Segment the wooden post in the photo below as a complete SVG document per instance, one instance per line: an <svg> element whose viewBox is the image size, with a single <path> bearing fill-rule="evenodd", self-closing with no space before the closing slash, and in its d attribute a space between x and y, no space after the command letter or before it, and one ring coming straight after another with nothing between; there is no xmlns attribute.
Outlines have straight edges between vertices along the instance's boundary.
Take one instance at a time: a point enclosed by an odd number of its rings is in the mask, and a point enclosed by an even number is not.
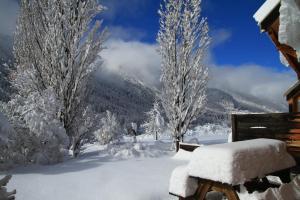
<svg viewBox="0 0 300 200"><path fill-rule="evenodd" d="M179 138L176 138L176 145L175 143L176 147L176 152L180 151L179 150L179 142L180 142Z"/></svg>
<svg viewBox="0 0 300 200"><path fill-rule="evenodd" d="M233 143L235 141L237 141L237 115L233 114L231 115L232 129L232 139Z"/></svg>

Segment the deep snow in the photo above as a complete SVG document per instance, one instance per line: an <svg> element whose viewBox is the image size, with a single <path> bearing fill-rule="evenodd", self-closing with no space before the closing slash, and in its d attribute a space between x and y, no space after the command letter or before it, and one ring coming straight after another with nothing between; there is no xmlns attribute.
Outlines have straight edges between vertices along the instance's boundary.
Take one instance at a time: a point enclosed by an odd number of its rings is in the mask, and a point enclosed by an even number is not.
<svg viewBox="0 0 300 200"><path fill-rule="evenodd" d="M138 143L132 144L133 139L129 137L124 138L123 144L101 146L97 144L87 145L85 150L78 159L68 158L65 162L54 165L42 166L35 166L19 167L7 173L14 174L12 179L8 185L8 190L17 189L16 200L64 200L68 199L77 200L113 200L117 199L128 200L161 200L178 199L168 194L169 181L173 168L188 162L173 159L174 152L170 150L171 145L170 138L166 135L160 136L160 141L154 141L153 136L147 135L142 135L137 137ZM207 124L204 128L197 128L187 134L186 141L202 141L206 144L226 142L228 133L228 129L222 128L219 126L215 127Z"/></svg>
<svg viewBox="0 0 300 200"><path fill-rule="evenodd" d="M142 135L137 138L137 143L132 143L133 139L129 137L125 137L122 143L115 145L102 145L96 144L86 145L84 151L77 160L70 157L66 158L65 162L54 165L18 167L13 170L0 174L0 176L8 173L14 175L8 186L8 191L17 189L16 200L64 200L68 199L77 200L113 200L117 199L128 200L168 200L179 199L169 194L169 183L172 171L178 166L187 164L191 155L185 152L181 152L180 155L174 155L175 153L170 150L171 145L170 138L166 135L160 136L160 141L154 141L152 136L146 135ZM192 131L189 131L185 140L195 142L200 141L204 145L226 142L230 130L221 126L207 125L205 126L196 128ZM217 193L211 193L207 199L210 200L219 200L223 198ZM245 194L240 194L243 199L252 199L253 195ZM261 196L261 193L254 196Z"/></svg>
<svg viewBox="0 0 300 200"><path fill-rule="evenodd" d="M180 164L180 161L175 161L168 155L164 155L157 157L153 157L145 153L142 157L139 151L127 149L120 150L123 154L123 158L111 156L95 145L92 145L87 148L82 156L78 159L71 159L60 164L49 166L41 166L21 167L12 171L13 177L8 186L9 191L13 188L17 188L17 199L24 200L64 200L68 199L77 200L99 200L103 199L110 200L120 199L125 200L149 200L172 199L168 192L169 177L174 167ZM133 154L127 152L137 152Z"/></svg>

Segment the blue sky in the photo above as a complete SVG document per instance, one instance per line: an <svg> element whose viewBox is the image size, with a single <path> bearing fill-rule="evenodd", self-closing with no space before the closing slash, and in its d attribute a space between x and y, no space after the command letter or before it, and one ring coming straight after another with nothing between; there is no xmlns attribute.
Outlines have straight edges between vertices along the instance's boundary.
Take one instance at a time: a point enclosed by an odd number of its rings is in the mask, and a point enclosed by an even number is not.
<svg viewBox="0 0 300 200"><path fill-rule="evenodd" d="M208 18L211 31L211 35L218 44L213 46L212 51L212 55L215 63L219 65L233 65L256 64L271 68L277 71L285 71L289 69L281 64L278 58L278 52L266 34L261 34L257 25L252 16L259 7L263 4L264 0L202 0L202 15ZM157 11L161 0L103 0L102 2L108 9L104 15L105 25L127 29L132 40L133 39L148 43L155 43L157 31L159 27Z"/></svg>
<svg viewBox="0 0 300 200"><path fill-rule="evenodd" d="M209 63L210 75L209 87L213 87L251 95L277 103L281 103L286 104L283 94L296 80L295 74L290 68L283 66L280 62L278 52L269 38L265 33L261 33L253 17L258 8L266 1L264 0L202 0L202 16L207 17L210 26L212 41L208 59ZM121 69L130 75L134 75L146 83L155 84L159 83L160 71L160 58L157 52L156 36L159 28L159 17L157 13L161 0L101 0L108 10L97 18L104 19L104 23L109 29L111 36L107 45L108 48L101 54L104 60L104 65L111 69L119 71Z"/></svg>
<svg viewBox="0 0 300 200"><path fill-rule="evenodd" d="M261 34L257 25L252 16L259 7L263 4L265 0L202 0L202 15L208 18L213 42L210 49L208 60L210 72L209 87L213 87L251 95L277 103L282 103L287 104L282 94L297 80L294 72L280 63L278 52L271 41L266 34ZM103 59L103 67L120 72L120 70L125 73L135 76L142 81L149 84L155 84L159 83L161 69L160 62L160 57L157 52L156 36L159 28L159 18L157 12L161 0L98 0L107 7L108 10L96 17L99 19L103 19L111 34L106 45L106 49L100 53ZM17 1L7 0L0 0L0 34L11 34L14 30L18 7Z"/></svg>

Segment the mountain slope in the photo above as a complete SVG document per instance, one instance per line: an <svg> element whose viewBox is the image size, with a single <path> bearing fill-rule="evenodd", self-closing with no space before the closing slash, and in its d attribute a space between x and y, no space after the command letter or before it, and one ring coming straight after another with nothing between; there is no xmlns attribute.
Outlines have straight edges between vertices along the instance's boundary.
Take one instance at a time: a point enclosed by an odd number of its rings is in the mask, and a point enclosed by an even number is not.
<svg viewBox="0 0 300 200"><path fill-rule="evenodd" d="M90 86L92 89L92 93L88 101L92 104L96 112L104 112L107 110L117 114L119 119L121 120L121 124L127 124L132 122L136 122L139 124L143 122L145 118L145 112L151 109L154 101L155 95L155 91L147 87L140 83L124 77L119 74L107 72L102 70L99 74L95 76L93 80L91 81Z"/></svg>
<svg viewBox="0 0 300 200"><path fill-rule="evenodd" d="M207 93L207 106L206 111L193 123L201 123L199 124L208 123L217 123L226 121L230 123L230 113L260 113L287 112L287 106L279 105L273 103L266 100L260 99L256 97L248 95L237 93L230 91L224 91L219 89L213 88L208 88Z"/></svg>
<svg viewBox="0 0 300 200"><path fill-rule="evenodd" d="M139 80L132 78L130 74L126 74L126 72L111 72L108 70L103 69L97 73L90 83L89 87L92 91L91 95L88 99L88 101L93 107L95 111L101 113L107 110L117 114L122 124L127 124L133 122L142 123L145 119L145 112L149 111L153 104L155 97L158 92L155 88L151 88ZM208 102L206 112L196 120L196 123L218 122L224 120L229 119L229 113L236 112L283 112L287 111L287 106L283 105L279 105L245 94L238 93L231 91L224 91L219 89L209 88L207 92ZM13 62L12 47L12 37L10 36L0 35L0 101L7 101L11 92L11 88L8 80L9 70L7 66Z"/></svg>
<svg viewBox="0 0 300 200"><path fill-rule="evenodd" d="M89 101L94 107L96 112L105 112L105 110L109 110L117 114L122 124L127 124L131 122L136 122L139 124L145 120L145 112L151 109L156 95L159 92L154 88L150 88L141 82L131 78L127 75L102 70L93 80L90 87L93 87L93 91ZM275 104L249 95L240 94L213 88L208 88L207 93L207 104L205 113L200 116L194 123L200 124L209 123L219 123L230 119L230 113L247 113L282 112L286 111L284 106Z"/></svg>

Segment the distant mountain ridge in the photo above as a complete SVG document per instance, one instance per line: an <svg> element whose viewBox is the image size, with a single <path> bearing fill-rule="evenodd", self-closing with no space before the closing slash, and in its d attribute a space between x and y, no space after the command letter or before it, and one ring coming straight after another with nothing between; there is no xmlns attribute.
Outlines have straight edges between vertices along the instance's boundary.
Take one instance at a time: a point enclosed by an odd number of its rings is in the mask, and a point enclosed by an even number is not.
<svg viewBox="0 0 300 200"><path fill-rule="evenodd" d="M142 81L137 79L125 72L113 72L103 68L94 77L89 84L92 94L87 100L93 107L96 112L102 113L108 110L117 114L122 124L127 124L133 122L140 124L145 120L145 112L149 111L153 104L155 97L159 92L155 87L149 86ZM208 88L207 93L207 110L196 121L196 123L213 123L224 120L224 118L228 118L229 113L249 113L253 112L257 113L268 112L283 112L287 111L287 105L280 105L245 94L238 93L233 91L226 91L214 88ZM8 101L12 91L8 80L9 70L8 66L13 62L12 47L12 37L10 36L0 35L0 101Z"/></svg>
<svg viewBox="0 0 300 200"><path fill-rule="evenodd" d="M104 70L92 81L93 93L90 102L95 108L96 112L104 112L105 110L109 110L117 114L123 123L137 122L139 124L145 120L145 112L150 110L159 91L154 87L148 86L141 81L130 77L126 74L122 73L110 72ZM266 100L264 100L248 95L212 88L208 88L207 93L207 103L206 110L196 121L197 124L212 123L224 120L229 117L230 113L259 113L282 112L287 111L285 106L272 103Z"/></svg>

